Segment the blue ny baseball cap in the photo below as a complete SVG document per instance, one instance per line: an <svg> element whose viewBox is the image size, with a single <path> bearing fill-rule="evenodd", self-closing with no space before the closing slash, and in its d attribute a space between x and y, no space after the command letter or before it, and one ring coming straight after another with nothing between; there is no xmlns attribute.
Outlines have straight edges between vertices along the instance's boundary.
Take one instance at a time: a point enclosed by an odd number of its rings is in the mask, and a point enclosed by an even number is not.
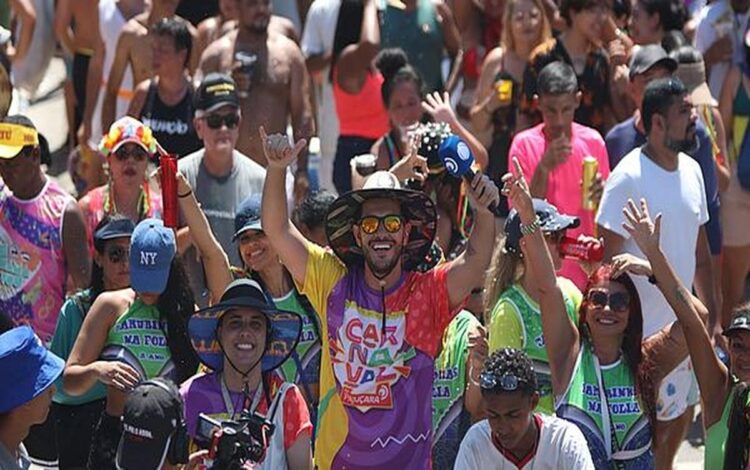
<svg viewBox="0 0 750 470"><path fill-rule="evenodd" d="M176 253L176 242L173 230L165 227L160 219L149 218L142 221L136 226L131 238L130 255L130 272L131 286L136 292L145 293L161 294L166 288L172 261Z"/></svg>
<svg viewBox="0 0 750 470"><path fill-rule="evenodd" d="M21 326L7 331L0 336L0 375L7 386L0 387L0 413L5 413L30 401L38 396L52 385L63 372L65 363L62 359L43 347L31 328L27 326Z"/></svg>

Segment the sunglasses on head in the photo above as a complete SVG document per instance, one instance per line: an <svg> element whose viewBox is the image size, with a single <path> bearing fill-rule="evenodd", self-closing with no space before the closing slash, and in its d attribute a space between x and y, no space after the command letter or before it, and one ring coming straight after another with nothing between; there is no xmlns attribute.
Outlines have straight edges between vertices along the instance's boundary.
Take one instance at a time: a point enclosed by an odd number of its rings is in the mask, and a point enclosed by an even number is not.
<svg viewBox="0 0 750 470"><path fill-rule="evenodd" d="M118 149L115 153L115 157L120 161L125 161L132 156L136 161L145 161L148 157L148 153L142 148L138 146L134 146L129 149L122 147Z"/></svg>
<svg viewBox="0 0 750 470"><path fill-rule="evenodd" d="M599 290L593 290L588 293L587 298L590 304L595 308L603 308L608 304L611 310L621 312L628 309L630 301L630 297L627 293L621 292L617 292L609 294L607 292Z"/></svg>
<svg viewBox="0 0 750 470"><path fill-rule="evenodd" d="M224 125L229 129L233 129L237 127L239 123L240 119L239 115L235 113L231 114L222 115L218 114L210 114L203 117L206 123L209 128L214 130L219 129Z"/></svg>
<svg viewBox="0 0 750 470"><path fill-rule="evenodd" d="M106 250L106 254L108 258L111 263L121 263L129 258L129 249L119 246L113 246Z"/></svg>
<svg viewBox="0 0 750 470"><path fill-rule="evenodd" d="M388 233L397 233L402 227L402 220L400 215L394 215L392 214L379 217L377 216L366 216L361 218L358 223L359 226L362 231L367 234L372 234L376 233L381 223Z"/></svg>
<svg viewBox="0 0 750 470"><path fill-rule="evenodd" d="M487 391L496 390L500 390L506 392L512 392L517 390L521 387L530 385L525 380L521 379L514 375L510 374L506 374L500 377L488 372L482 372L480 375L480 388Z"/></svg>

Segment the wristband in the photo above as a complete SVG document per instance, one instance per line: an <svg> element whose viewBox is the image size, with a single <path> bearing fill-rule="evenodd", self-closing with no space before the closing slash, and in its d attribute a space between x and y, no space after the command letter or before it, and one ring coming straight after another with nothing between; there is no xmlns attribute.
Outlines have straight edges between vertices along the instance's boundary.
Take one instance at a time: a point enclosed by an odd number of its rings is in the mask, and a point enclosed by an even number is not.
<svg viewBox="0 0 750 470"><path fill-rule="evenodd" d="M528 236L532 234L537 231L540 227L540 219L537 215L535 219L532 223L526 225L521 223L520 230L523 236Z"/></svg>
<svg viewBox="0 0 750 470"><path fill-rule="evenodd" d="M653 285L657 285L657 281L656 277L652 274L646 278L649 280L647 281Z"/></svg>
<svg viewBox="0 0 750 470"><path fill-rule="evenodd" d="M183 194L178 194L178 198L184 198L190 196L193 192L191 188L187 193Z"/></svg>

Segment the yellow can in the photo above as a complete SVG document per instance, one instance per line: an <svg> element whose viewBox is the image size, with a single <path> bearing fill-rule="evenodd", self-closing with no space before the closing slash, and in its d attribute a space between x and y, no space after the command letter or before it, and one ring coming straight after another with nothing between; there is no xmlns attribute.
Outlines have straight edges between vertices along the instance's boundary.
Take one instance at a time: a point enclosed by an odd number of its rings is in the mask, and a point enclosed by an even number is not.
<svg viewBox="0 0 750 470"><path fill-rule="evenodd" d="M499 101L503 104L509 104L512 99L513 88L513 84L512 80L500 79L496 86L496 90Z"/></svg>
<svg viewBox="0 0 750 470"><path fill-rule="evenodd" d="M594 202L591 197L591 186L595 179L598 171L598 160L591 156L587 156L583 159L582 192L582 209L589 211L594 211L596 208Z"/></svg>

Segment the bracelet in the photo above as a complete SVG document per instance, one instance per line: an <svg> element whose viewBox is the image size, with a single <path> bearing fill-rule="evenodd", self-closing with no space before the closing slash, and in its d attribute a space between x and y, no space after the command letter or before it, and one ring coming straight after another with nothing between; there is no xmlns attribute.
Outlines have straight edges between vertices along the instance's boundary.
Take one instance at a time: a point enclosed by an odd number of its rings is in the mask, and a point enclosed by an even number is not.
<svg viewBox="0 0 750 470"><path fill-rule="evenodd" d="M187 193L183 194L178 194L178 198L184 198L190 196L193 192L191 188Z"/></svg>
<svg viewBox="0 0 750 470"><path fill-rule="evenodd" d="M537 215L535 219L532 223L526 225L521 223L520 230L523 236L528 236L532 234L537 231L540 227L541 222L539 217Z"/></svg>

